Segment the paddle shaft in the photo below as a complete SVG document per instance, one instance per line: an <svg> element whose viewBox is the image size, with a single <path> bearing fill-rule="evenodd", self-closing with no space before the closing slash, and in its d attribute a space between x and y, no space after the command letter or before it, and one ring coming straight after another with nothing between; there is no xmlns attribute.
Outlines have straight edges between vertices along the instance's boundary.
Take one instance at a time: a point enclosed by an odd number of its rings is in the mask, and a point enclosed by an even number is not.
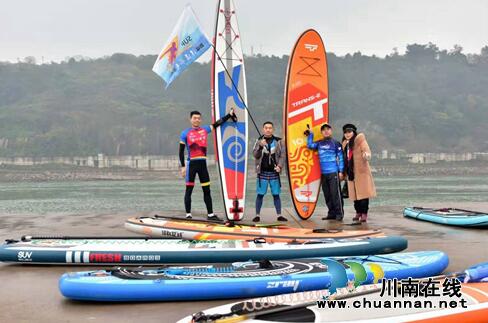
<svg viewBox="0 0 488 323"><path fill-rule="evenodd" d="M164 219L191 222L208 223L225 225L228 223L225 221L214 220L198 219L194 219L196 218L189 219L171 216L168 216L155 214L152 218L160 219ZM239 223L238 226L245 225L243 226L254 227L285 227L287 226L281 223L270 223L266 224L266 223L259 224L251 223L252 224L246 223ZM151 217L140 217L140 219L151 219Z"/></svg>
<svg viewBox="0 0 488 323"><path fill-rule="evenodd" d="M231 75L227 68L223 62L221 57L216 49L214 44L212 44L212 46L216 55L218 59L221 63L226 73L230 80L238 95L248 114L255 128L259 135L261 137L261 133L247 105L240 92Z"/></svg>
<svg viewBox="0 0 488 323"><path fill-rule="evenodd" d="M176 238L158 238L154 237L134 236L65 236L47 235L45 236L22 236L20 241L24 242L32 240L54 240L52 239L61 240L159 240L178 239Z"/></svg>

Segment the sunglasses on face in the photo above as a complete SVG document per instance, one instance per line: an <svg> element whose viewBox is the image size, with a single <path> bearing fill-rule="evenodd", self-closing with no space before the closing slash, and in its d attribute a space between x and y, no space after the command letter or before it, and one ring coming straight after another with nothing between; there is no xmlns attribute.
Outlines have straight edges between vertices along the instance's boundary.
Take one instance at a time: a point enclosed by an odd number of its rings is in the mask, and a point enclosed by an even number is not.
<svg viewBox="0 0 488 323"><path fill-rule="evenodd" d="M351 130L348 130L344 131L344 134L350 133L354 132Z"/></svg>

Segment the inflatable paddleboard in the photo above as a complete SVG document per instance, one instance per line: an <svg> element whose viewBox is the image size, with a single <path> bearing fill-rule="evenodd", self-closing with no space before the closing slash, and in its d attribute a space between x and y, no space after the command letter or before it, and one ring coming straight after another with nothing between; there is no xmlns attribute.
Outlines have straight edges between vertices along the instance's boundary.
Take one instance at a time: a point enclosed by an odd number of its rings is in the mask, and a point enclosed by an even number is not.
<svg viewBox="0 0 488 323"><path fill-rule="evenodd" d="M381 297L379 292L355 297L347 298L348 309L335 307L320 308L316 305L281 311L273 314L258 316L253 319L238 321L249 323L310 322L323 323L327 322L396 323L421 323L433 322L440 323L472 323L487 322L488 314L488 283L470 283L461 285L461 298L446 296L421 298L407 297L394 297L386 295ZM235 315L244 315L249 313L287 306L292 306L307 302L314 302L321 299L327 291L317 291L296 293L258 298L208 309L182 319L177 323L189 323L206 322L203 318L208 317L220 318L222 314L235 313ZM383 307L379 308L355 308L350 304L364 304L365 300L373 304L380 304L409 301L413 304L424 301L432 302L432 306L418 306L414 308ZM357 287L357 291L365 291L375 289L381 289L381 284L370 285ZM452 301L456 302L456 307L452 309L449 305ZM465 307L459 302L462 298L466 301Z"/></svg>
<svg viewBox="0 0 488 323"><path fill-rule="evenodd" d="M314 134L315 139L321 138L320 128L323 123L329 122L327 61L325 48L321 38L317 31L311 29L304 32L298 39L292 51L289 61L285 89L284 112L284 127L287 149L287 173L294 207L300 218L307 219L312 215L315 209L320 189L321 174L319 161L317 153L307 148L307 139L304 133L308 125Z"/></svg>
<svg viewBox="0 0 488 323"><path fill-rule="evenodd" d="M214 121L226 115L233 108L238 118L237 122L226 122L216 129L214 133L215 153L220 179L226 217L230 220L237 221L243 219L245 201L248 147L248 117L246 109L247 103L246 83L244 65L244 58L241 45L241 37L238 27L235 7L232 0L218 0L214 39L214 50L212 58L211 91L212 112Z"/></svg>
<svg viewBox="0 0 488 323"><path fill-rule="evenodd" d="M111 270L72 273L68 273L62 276L59 283L61 293L66 297L78 300L103 301L168 301L221 299L271 295L328 288L334 278L333 271L329 271L326 260L318 258L293 260L234 263L184 267L184 266L145 270L118 268ZM356 260L368 268L372 263L381 266L386 277L405 278L439 274L447 267L448 261L447 255L438 251L429 251L389 255L382 257L373 256L335 259L345 263ZM354 275L351 270L348 274L348 279L354 281Z"/></svg>
<svg viewBox="0 0 488 323"><path fill-rule="evenodd" d="M417 207L408 207L403 210L404 216L420 220L441 224L466 227L471 227L488 228L488 214L474 211L451 208L438 209Z"/></svg>
<svg viewBox="0 0 488 323"><path fill-rule="evenodd" d="M169 237L181 239L198 240L217 240L222 239L231 240L235 239L242 240L258 238L264 238L268 241L279 242L300 241L330 238L359 238L371 236L383 236L384 234L379 230L331 230L317 229L295 228L283 225L266 227L250 225L236 225L229 227L223 223L193 220L188 220L176 218L157 216L151 217L143 217L131 218L126 221L125 227L130 231L153 237Z"/></svg>
<svg viewBox="0 0 488 323"><path fill-rule="evenodd" d="M49 237L45 238L25 237L19 240L10 239L0 246L0 261L29 264L96 265L104 264L119 265L154 265L168 263L189 263L226 262L256 260L269 260L297 258L383 254L400 251L407 248L407 240L401 237L393 236L389 237L362 238L358 239L327 239L304 243L266 243L264 238L249 241L243 240L224 240L194 241L171 239L115 238L106 239L100 238L81 238L71 237L59 238Z"/></svg>

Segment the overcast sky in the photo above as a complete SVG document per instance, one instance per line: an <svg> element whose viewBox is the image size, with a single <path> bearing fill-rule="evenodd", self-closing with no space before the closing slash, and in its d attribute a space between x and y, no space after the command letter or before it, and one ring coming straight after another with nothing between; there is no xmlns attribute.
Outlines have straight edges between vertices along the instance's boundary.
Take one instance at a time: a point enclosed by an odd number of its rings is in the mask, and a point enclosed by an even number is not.
<svg viewBox="0 0 488 323"><path fill-rule="evenodd" d="M403 53L406 44L434 42L442 49L451 49L455 43L461 45L466 53L479 53L482 47L488 45L488 1L484 0L235 0L236 8L244 51L249 54L253 45L255 53L282 55L288 54L298 35L307 28L315 28L322 34L327 49L340 55L360 51L364 54L383 56L392 52L395 46ZM60 61L69 56L80 55L92 57L100 57L118 52L137 54L157 54L171 32L186 3L191 3L207 34L212 36L217 0L14 0L2 0L0 14L0 61L13 61L28 56L35 56L39 61Z"/></svg>

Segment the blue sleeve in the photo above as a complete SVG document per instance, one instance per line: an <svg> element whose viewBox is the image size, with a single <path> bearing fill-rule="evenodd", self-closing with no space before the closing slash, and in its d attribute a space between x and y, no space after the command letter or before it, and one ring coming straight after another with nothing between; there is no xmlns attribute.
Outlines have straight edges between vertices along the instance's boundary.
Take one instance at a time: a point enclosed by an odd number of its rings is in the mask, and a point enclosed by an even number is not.
<svg viewBox="0 0 488 323"><path fill-rule="evenodd" d="M336 142L336 152L338 159L339 172L344 172L344 156L342 146L339 142Z"/></svg>
<svg viewBox="0 0 488 323"><path fill-rule="evenodd" d="M313 141L313 132L311 132L307 139L307 146L309 149L313 149L316 150L318 146L318 143L314 142Z"/></svg>
<svg viewBox="0 0 488 323"><path fill-rule="evenodd" d="M187 141L187 131L185 130L183 131L182 132L180 136L180 143L186 145Z"/></svg>
<svg viewBox="0 0 488 323"><path fill-rule="evenodd" d="M203 127L207 133L207 134L211 133L212 129L210 125L207 125L203 126Z"/></svg>

